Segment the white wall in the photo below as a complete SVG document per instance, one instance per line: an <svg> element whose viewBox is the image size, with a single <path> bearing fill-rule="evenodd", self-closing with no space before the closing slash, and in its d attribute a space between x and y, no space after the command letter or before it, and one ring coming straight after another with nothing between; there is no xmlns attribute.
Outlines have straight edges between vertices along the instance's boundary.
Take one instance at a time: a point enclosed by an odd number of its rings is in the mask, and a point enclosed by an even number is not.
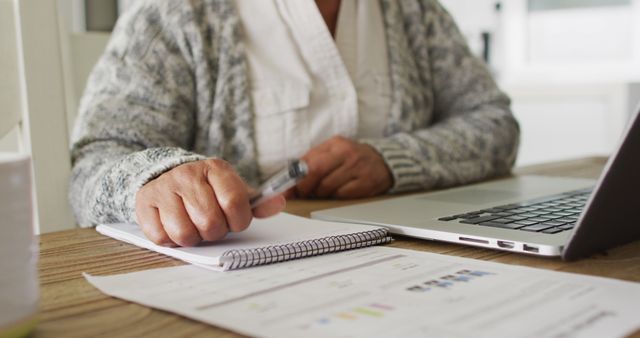
<svg viewBox="0 0 640 338"><path fill-rule="evenodd" d="M602 7L568 10L538 11L529 14L527 30L529 34L528 55L530 62L534 64L548 64L555 65L559 64L570 65L578 63L586 65L626 62L632 61L634 56L634 49L629 47L634 45L633 18L633 12L627 6L617 6L615 7Z"/></svg>
<svg viewBox="0 0 640 338"><path fill-rule="evenodd" d="M636 0L629 6L620 6L527 12L526 0L513 0L504 2L502 20L504 42L505 63L501 66L502 74L501 80L508 82L580 83L625 82L640 82L640 20L633 20L640 16L640 1Z"/></svg>
<svg viewBox="0 0 640 338"><path fill-rule="evenodd" d="M633 0L629 6L607 6L528 11L527 0L503 0L499 15L494 11L496 0L440 0L448 8L473 46L481 31L492 31L495 37L493 52L498 54L490 65L500 85L512 97L514 113L522 126L522 142L517 166L569 158L609 154L614 148L632 112L640 98L640 36L640 16L640 0Z"/></svg>
<svg viewBox="0 0 640 338"><path fill-rule="evenodd" d="M524 86L512 86L506 88L514 100L512 106L515 115L522 127L520 154L517 164L523 165L596 155L600 156L609 154L616 146L629 118L627 102L630 88L623 84L570 84L572 85Z"/></svg>

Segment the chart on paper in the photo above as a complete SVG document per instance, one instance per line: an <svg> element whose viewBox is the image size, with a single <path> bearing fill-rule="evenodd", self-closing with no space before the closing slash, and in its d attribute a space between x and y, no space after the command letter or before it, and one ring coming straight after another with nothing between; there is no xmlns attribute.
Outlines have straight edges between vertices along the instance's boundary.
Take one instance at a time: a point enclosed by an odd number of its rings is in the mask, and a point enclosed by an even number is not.
<svg viewBox="0 0 640 338"><path fill-rule="evenodd" d="M410 320L416 323L432 322L433 326L446 317L442 315L443 306L450 305L455 307L466 302L469 306L475 302L474 295L478 288L496 289L499 281L498 273L471 268L465 265L447 263L435 265L427 268L407 255L395 253L391 254L372 252L351 252L347 259L353 264L344 264L342 268L325 271L319 266L313 268L315 274L307 275L309 270L299 271L301 278L240 297L229 299L197 308L202 312L217 317L224 311L225 321L232 322L238 318L235 314L244 313L240 318L252 318L250 325L260 328L268 328L279 334L298 332L305 335L320 336L341 332L349 332L359 336L384 336L399 334L402 329L392 323ZM430 302L438 303L438 307L421 309ZM416 326L414 333L420 336L424 331ZM300 299L308 299L314 302L305 302ZM345 262L345 257L340 257L341 261ZM327 266L334 266L335 261ZM402 334L412 334L408 331Z"/></svg>
<svg viewBox="0 0 640 338"><path fill-rule="evenodd" d="M640 321L635 314L640 310L640 288L638 284L498 264L391 248L376 247L227 273L206 272L190 266L152 270L119 276L101 277L88 277L91 282L106 293L143 304L167 310L245 334L276 337L291 336L318 337L334 336L349 337L426 336L455 337L470 336L527 336L531 337L621 335L639 326Z"/></svg>

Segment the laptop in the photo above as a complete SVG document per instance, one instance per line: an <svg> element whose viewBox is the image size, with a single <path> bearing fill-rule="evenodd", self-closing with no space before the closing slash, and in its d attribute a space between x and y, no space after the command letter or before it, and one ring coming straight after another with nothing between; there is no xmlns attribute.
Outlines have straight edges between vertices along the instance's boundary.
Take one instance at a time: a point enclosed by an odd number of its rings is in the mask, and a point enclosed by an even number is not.
<svg viewBox="0 0 640 338"><path fill-rule="evenodd" d="M572 260L635 240L640 238L640 118L638 111L631 122L619 147L609 159L601 176L598 180L536 176L519 176L429 193L424 193L343 207L316 211L311 214L312 218L334 221L370 224L387 227L391 233L425 239L443 241L543 256L560 256L565 260Z"/></svg>

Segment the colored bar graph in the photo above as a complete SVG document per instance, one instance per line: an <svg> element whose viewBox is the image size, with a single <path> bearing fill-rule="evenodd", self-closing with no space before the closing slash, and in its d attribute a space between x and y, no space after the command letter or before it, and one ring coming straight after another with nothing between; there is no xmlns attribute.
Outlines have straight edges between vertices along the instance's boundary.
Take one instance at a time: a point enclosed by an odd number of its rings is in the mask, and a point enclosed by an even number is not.
<svg viewBox="0 0 640 338"><path fill-rule="evenodd" d="M378 311L363 307L359 307L355 309L354 308L354 312L361 314L370 316L375 317L382 317L384 314Z"/></svg>

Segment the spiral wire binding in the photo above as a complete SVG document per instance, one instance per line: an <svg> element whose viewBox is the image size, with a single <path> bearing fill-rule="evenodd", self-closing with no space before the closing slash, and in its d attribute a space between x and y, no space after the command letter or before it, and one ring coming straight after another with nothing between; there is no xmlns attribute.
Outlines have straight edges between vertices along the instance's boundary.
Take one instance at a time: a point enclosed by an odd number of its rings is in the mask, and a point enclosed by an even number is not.
<svg viewBox="0 0 640 338"><path fill-rule="evenodd" d="M317 239L285 244L249 249L239 249L229 250L222 254L223 260L231 262L228 270L238 269L261 265L269 264L341 251L388 243L392 241L386 229L377 229L375 230L367 231L344 235L336 236L330 236Z"/></svg>

